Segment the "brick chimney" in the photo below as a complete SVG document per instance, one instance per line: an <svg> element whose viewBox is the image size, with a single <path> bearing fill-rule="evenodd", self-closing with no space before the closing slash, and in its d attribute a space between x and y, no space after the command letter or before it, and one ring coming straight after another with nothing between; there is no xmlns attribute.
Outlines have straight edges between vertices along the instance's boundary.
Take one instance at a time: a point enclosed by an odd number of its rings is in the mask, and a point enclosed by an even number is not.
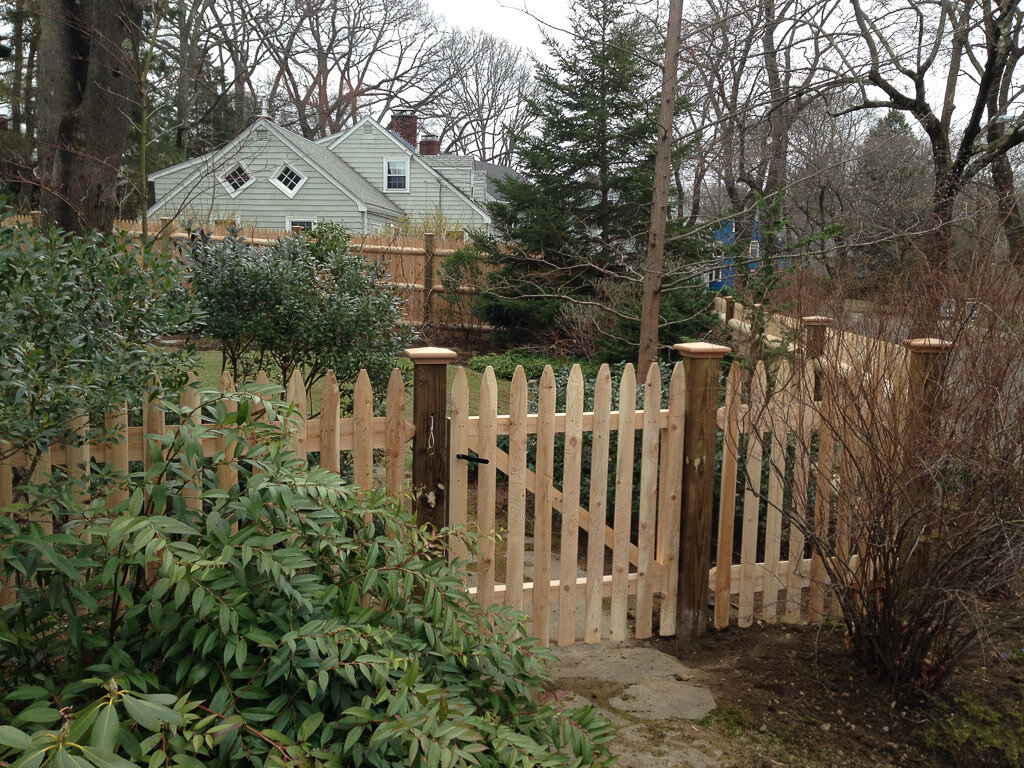
<svg viewBox="0 0 1024 768"><path fill-rule="evenodd" d="M416 114L413 110L395 110L392 115L389 129L395 132L414 148L417 146L418 134L418 120Z"/></svg>
<svg viewBox="0 0 1024 768"><path fill-rule="evenodd" d="M419 153L424 156L440 154L441 144L439 137L434 134L425 134L419 144Z"/></svg>

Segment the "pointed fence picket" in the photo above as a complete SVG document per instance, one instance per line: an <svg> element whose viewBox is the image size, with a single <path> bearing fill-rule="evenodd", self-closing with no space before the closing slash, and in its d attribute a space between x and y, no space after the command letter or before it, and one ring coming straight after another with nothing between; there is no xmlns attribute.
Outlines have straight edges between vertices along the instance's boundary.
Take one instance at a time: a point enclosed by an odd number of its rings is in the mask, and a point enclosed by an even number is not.
<svg viewBox="0 0 1024 768"><path fill-rule="evenodd" d="M744 371L734 362L724 378L724 399L714 391L703 410L693 408L682 363L675 366L664 399L660 371L655 365L643 374L641 406L637 407L637 375L629 364L614 385L608 366L601 366L589 396L579 366L572 368L564 392L557 392L554 371L546 367L533 394L520 366L510 385L508 414L498 413L497 380L489 367L481 377L477 414L472 416L466 371L455 368L448 413L446 492L451 524L478 536L474 555L460 533L449 537L449 555L466 564L467 588L485 605L507 605L531 613L530 632L546 643L622 641L632 632L639 639L658 633L672 636L692 607L681 600L694 581L681 558L690 539L683 535L684 516L692 521L691 456L683 438L703 413L716 415L721 459L713 555L707 585L715 625L813 621L837 610L826 579L832 557L842 564L857 559L861 544L849 538L851 516L861 514L837 488L853 486L861 444L822 427L842 412L870 418L870 402L857 400L855 387L840 401L821 377L839 375L874 384L873 397L905 398L908 372L897 349L879 347L898 375L879 383L879 368L869 361L847 362L858 345L823 327L816 351ZM297 374L290 379L286 394L293 408L271 412L252 394L254 412L263 420L287 417L291 443L299 455L319 454L320 465L334 472L350 466L354 484L365 489L380 484L395 498L406 494L409 442L415 430L406 416L406 390L401 372L395 368L388 383L384 415L375 415L373 390L364 371L351 386L351 412L341 414L342 391L332 372L321 385L321 414L307 419L306 389ZM126 406L103 419L104 439L90 445L57 446L37 457L0 449L0 508L11 505L30 465L36 482L44 482L52 468L65 467L83 497L92 471L127 473L162 459L143 436L175 431L152 402L142 409L142 425L131 424ZM190 386L180 396L186 422L212 424L236 410L234 399L206 409L211 397ZM185 458L186 505L200 509L202 462ZM204 458L235 456L236 445L214 430L203 441ZM215 482L226 491L239 484L237 468L219 461ZM833 547L827 558L807 545L805 531ZM108 494L109 509L128 499L123 484ZM0 584L0 604L14 600L10 584ZM235 390L227 373L218 384L222 392ZM834 351L844 353L824 367L820 360ZM90 425L82 415L74 424L84 434ZM780 332L795 333L792 323L777 322Z"/></svg>
<svg viewBox="0 0 1024 768"><path fill-rule="evenodd" d="M180 461L186 485L182 493L187 507L197 510L202 508L202 490L199 483L204 459L222 456L230 461L217 463L217 485L226 492L238 484L238 468L230 463L237 447L222 432L202 439L203 458L160 456L161 446L145 437L178 431L178 425L168 425L165 411L154 401L143 405L141 426L130 425L128 407L119 408L105 416L103 439L70 446L55 445L39 456L7 450L0 443L0 510L13 504L28 468L33 466L31 482L44 484L57 467L75 481L74 491L82 501L87 501L87 477L102 465L104 471L125 476L135 468L151 469L158 460ZM286 413L292 447L298 455L318 454L321 465L335 472L342 468L342 454L351 453L354 478L359 486L369 488L377 483L374 462L375 451L384 455L384 474L389 492L398 498L404 493L406 459L413 428L405 416L405 392L401 371L394 369L389 382L385 416L374 416L374 398L368 376L362 371L353 391L353 416L339 416L340 390L333 372L328 374L321 387L321 415L307 420L306 388L297 372L290 379L286 397L293 405ZM203 423L213 426L213 410L201 406L212 403L212 393L202 393L192 376L179 398L184 420L195 425ZM116 483L106 497L106 506L112 510L128 498L126 485ZM0 584L0 606L14 601L13 584ZM227 372L219 378L220 392L234 392L235 386ZM89 427L86 415L76 417L72 426L83 435ZM223 414L236 412L238 402L225 398L220 405ZM53 530L53 520L35 521L46 531Z"/></svg>

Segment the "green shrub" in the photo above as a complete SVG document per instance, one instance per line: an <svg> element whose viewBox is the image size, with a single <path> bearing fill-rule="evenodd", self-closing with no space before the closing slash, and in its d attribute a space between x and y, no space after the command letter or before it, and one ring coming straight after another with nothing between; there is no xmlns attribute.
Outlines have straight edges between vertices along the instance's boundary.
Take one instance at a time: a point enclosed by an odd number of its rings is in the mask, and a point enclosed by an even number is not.
<svg viewBox="0 0 1024 768"><path fill-rule="evenodd" d="M53 443L73 444L97 437L103 416L111 404L140 404L154 374L172 386L183 381L190 360L186 350L172 350L154 343L161 337L187 330L197 319L194 305L185 291L185 273L171 257L155 253L151 248L107 235L74 236L24 225L0 225L0 435L15 448L43 450ZM93 429L84 436L74 429L72 418L88 413Z"/></svg>
<svg viewBox="0 0 1024 768"><path fill-rule="evenodd" d="M326 223L313 230L278 241L274 245L255 247L230 238L218 243L197 241L188 248L194 272L192 286L206 317L206 333L220 343L225 366L237 380L251 380L260 367L275 371L284 386L295 369L301 370L308 390L332 368L341 382L354 382L360 369L366 368L376 391L383 391L396 358L411 341L411 333L401 325L401 303L383 267L349 250L346 230Z"/></svg>
<svg viewBox="0 0 1024 768"><path fill-rule="evenodd" d="M609 725L588 709L566 710L549 691L544 652L525 636L521 616L506 609L484 610L464 593L457 566L449 565L441 548L445 537L416 527L409 515L379 496L358 494L325 469L310 469L286 447L285 428L256 420L251 400L242 393L232 413L221 396L206 400L210 424L194 425L184 418L178 431L151 444L152 468L129 479L129 500L108 512L102 495L80 508L66 480L33 489L19 525L10 514L0 515L0 577L18 582L17 602L0 610L0 676L9 692L0 706L0 760L31 755L35 744L49 744L49 752L22 764L125 765L109 756L116 753L137 764L305 765L606 765ZM221 435L236 454L230 462L222 452L203 462L201 443ZM202 511L191 511L184 490L195 472L204 479ZM228 491L217 489L217 468L230 463L240 471L240 482ZM68 512L73 522L48 536L36 520L60 520ZM102 748L102 755L83 753L68 734ZM108 681L108 695L96 701L96 681Z"/></svg>

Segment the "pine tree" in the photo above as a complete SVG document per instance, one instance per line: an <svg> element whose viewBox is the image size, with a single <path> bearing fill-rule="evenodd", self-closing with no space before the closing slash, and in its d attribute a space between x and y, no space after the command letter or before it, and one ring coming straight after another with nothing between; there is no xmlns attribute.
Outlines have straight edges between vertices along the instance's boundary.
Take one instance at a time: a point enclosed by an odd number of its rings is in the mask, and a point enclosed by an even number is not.
<svg viewBox="0 0 1024 768"><path fill-rule="evenodd" d="M643 251L649 222L658 101L656 96L658 35L626 0L577 0L572 14L573 39L565 45L549 35L545 41L552 63L538 66L538 95L528 102L537 133L517 137L519 177L508 177L499 188L504 201L490 206L497 236L477 241L499 266L500 296L483 302L480 310L492 324L537 331L551 326L555 305L551 298L524 298L570 293L587 295L595 278L613 274L621 265Z"/></svg>

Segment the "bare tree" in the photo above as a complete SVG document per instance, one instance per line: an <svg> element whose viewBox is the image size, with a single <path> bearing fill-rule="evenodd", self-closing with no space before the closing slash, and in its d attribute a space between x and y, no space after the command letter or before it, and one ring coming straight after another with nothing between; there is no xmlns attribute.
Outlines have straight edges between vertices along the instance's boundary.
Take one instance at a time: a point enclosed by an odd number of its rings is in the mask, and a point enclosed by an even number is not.
<svg viewBox="0 0 1024 768"><path fill-rule="evenodd" d="M768 218L763 229L773 231L784 217L785 191L789 182L790 138L794 123L805 107L814 102L821 86L823 45L815 20L827 16L830 5L799 0L707 0L691 9L684 28L683 62L693 74L696 87L690 91L694 109L705 115L701 144L710 159L708 173L723 188L730 210L719 213L733 216L741 240L752 236L755 220ZM763 252L770 257L777 241L767 236Z"/></svg>
<svg viewBox="0 0 1024 768"><path fill-rule="evenodd" d="M125 75L133 70L130 36L141 25L142 5L138 0L99 1L43 0L40 5L39 78L47 87L40 89L38 105L38 171L41 188L40 207L52 221L71 232L92 228L108 230L116 214L118 172L129 123L129 109L135 97L133 79Z"/></svg>
<svg viewBox="0 0 1024 768"><path fill-rule="evenodd" d="M381 118L396 104L415 108L434 97L433 90L423 90L441 61L446 41L435 18L431 16L422 0L393 0L383 3L366 0L304 0L298 4L280 5L265 38L274 67L267 89L272 103L286 105L287 117L305 137L315 139L340 130L366 113Z"/></svg>
<svg viewBox="0 0 1024 768"><path fill-rule="evenodd" d="M509 166L513 164L516 137L529 130L534 122L526 102L535 95L536 88L533 78L533 66L524 50L485 32L473 31L468 33L456 32L452 34L440 67L433 74L436 83L431 89L436 95L426 104L421 112L434 126L445 150L472 155L484 161Z"/></svg>
<svg viewBox="0 0 1024 768"><path fill-rule="evenodd" d="M922 253L932 267L943 268L949 265L952 227L956 200L968 183L986 169L993 170L1017 263L1024 263L1024 251L1020 251L1020 211L1012 190L1011 167L1001 159L1014 147L1024 142L1024 114L1013 114L1024 84L1017 69L1021 51L1021 31L1024 13L1016 0L903 0L881 4L864 0L851 0L829 19L826 31L834 43L836 79L859 90L857 109L896 109L910 114L929 140L934 181L931 228Z"/></svg>

